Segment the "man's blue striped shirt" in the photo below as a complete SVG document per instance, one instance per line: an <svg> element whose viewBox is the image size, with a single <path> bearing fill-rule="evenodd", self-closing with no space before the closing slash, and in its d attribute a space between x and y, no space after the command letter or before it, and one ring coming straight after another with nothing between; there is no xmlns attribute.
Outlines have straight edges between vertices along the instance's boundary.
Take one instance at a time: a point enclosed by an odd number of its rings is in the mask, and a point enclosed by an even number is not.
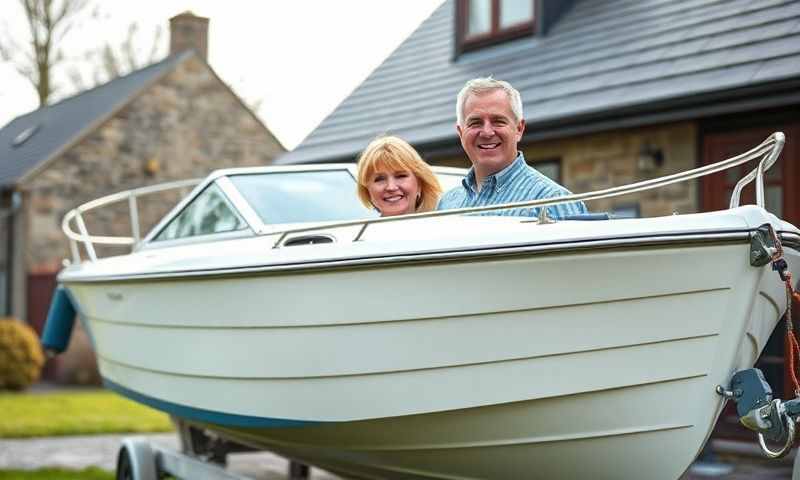
<svg viewBox="0 0 800 480"><path fill-rule="evenodd" d="M484 179L480 193L475 190L476 180L474 167L470 169L467 175L462 181L462 185L450 190L443 195L437 206L438 210L484 206L563 196L571 194L568 190L526 164L523 154L520 152L514 161L504 169ZM562 219L568 216L588 213L584 202L573 202L547 207L549 217L557 219ZM538 216L540 208L517 208L482 213L486 215L523 216Z"/></svg>

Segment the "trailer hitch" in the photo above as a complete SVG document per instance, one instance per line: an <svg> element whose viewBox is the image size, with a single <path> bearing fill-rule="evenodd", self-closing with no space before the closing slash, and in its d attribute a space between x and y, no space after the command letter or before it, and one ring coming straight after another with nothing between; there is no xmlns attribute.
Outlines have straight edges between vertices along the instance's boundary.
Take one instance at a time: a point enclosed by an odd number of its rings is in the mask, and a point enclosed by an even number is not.
<svg viewBox="0 0 800 480"><path fill-rule="evenodd" d="M800 415L800 398L784 401L773 398L772 390L759 369L751 368L734 373L729 390L718 385L716 389L717 393L728 399L732 399L736 404L737 414L742 425L758 434L759 444L764 455L770 458L779 458L785 456L790 450L794 442L796 429L795 425ZM779 450L771 450L766 444L766 440L784 444Z"/></svg>

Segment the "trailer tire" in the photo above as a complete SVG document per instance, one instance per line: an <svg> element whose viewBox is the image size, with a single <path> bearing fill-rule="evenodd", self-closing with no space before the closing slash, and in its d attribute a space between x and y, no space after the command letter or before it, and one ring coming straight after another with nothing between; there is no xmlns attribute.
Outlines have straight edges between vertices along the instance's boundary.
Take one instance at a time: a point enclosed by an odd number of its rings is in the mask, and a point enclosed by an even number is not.
<svg viewBox="0 0 800 480"><path fill-rule="evenodd" d="M125 438L119 451L117 458L116 480L159 480L155 456L149 444L145 439L139 438Z"/></svg>
<svg viewBox="0 0 800 480"><path fill-rule="evenodd" d="M133 480L132 463L129 452L126 447L121 447L117 457L116 474L115 476L116 480Z"/></svg>

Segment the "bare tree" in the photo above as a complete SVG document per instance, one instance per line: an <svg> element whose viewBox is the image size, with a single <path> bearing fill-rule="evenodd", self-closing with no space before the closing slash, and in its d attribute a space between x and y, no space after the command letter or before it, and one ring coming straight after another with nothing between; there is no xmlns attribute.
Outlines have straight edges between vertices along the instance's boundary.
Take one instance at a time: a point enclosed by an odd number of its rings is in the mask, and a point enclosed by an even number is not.
<svg viewBox="0 0 800 480"><path fill-rule="evenodd" d="M78 16L88 4L88 0L18 0L24 10L30 35L30 43L23 47L9 34L0 43L0 57L13 64L19 73L29 80L38 93L40 106L46 105L51 96L57 89L53 79L53 69L65 60L65 56L60 46L64 38L73 27Z"/></svg>
<svg viewBox="0 0 800 480"><path fill-rule="evenodd" d="M115 47L110 43L106 43L101 50L102 67L105 74L108 79L112 79L143 67L157 60L160 49L162 30L160 26L156 27L153 34L151 47L146 55L141 54L134 46L138 43L137 34L139 30L139 26L135 21L129 25L125 39L119 46Z"/></svg>
<svg viewBox="0 0 800 480"><path fill-rule="evenodd" d="M73 65L68 74L73 84L79 91L103 83L141 68L158 60L161 49L162 27L157 25L152 34L152 43L145 55L136 46L141 43L138 37L140 29L138 23L134 22L128 25L126 37L120 44L116 45L108 42L101 47L85 52L82 65L90 70L91 80L86 79L86 72Z"/></svg>

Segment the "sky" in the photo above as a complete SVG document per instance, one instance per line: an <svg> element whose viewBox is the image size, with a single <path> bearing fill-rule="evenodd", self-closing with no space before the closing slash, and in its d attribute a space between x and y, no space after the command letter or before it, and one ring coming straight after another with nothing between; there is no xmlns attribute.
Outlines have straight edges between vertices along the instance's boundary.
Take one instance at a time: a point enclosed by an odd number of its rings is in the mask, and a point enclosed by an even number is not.
<svg viewBox="0 0 800 480"><path fill-rule="evenodd" d="M95 50L106 42L116 45L123 43L129 25L135 22L138 26L134 42L141 59L145 59L153 45L159 24L163 33L158 46L159 59L166 55L169 41L168 18L187 10L209 18L209 63L224 81L250 105L260 104L256 112L280 141L290 150L304 138L398 46L444 0L226 0L139 0L135 2L104 2L93 0L73 29L68 32L63 43L67 64L54 74L63 95L75 92L75 84L69 79L68 70L77 70L89 81L94 64L85 59L85 52ZM16 117L37 108L37 97L31 84L19 74L11 63L0 60L0 127ZM3 0L0 4L0 31L9 33L21 45L28 39L24 15L17 1Z"/></svg>

